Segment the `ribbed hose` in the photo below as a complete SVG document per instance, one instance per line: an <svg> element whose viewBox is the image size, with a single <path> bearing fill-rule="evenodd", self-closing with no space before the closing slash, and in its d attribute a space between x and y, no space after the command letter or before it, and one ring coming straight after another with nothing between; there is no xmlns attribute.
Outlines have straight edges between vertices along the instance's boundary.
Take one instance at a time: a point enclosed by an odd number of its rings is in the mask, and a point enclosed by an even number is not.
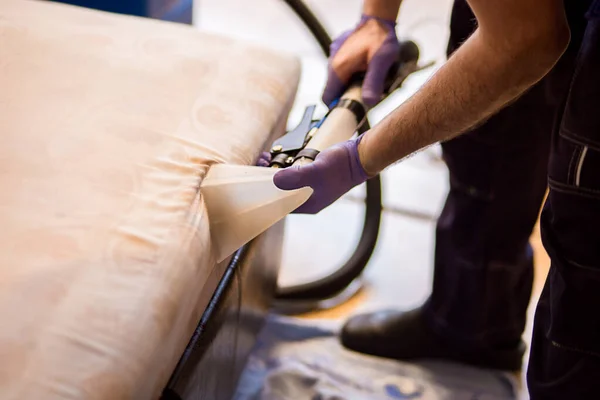
<svg viewBox="0 0 600 400"><path fill-rule="evenodd" d="M315 281L293 286L278 288L275 298L276 302L299 301L318 301L332 298L344 291L355 279L359 277L365 268L374 250L378 237L380 226L382 209L381 196L381 178L377 176L366 182L366 208L362 233L355 251L346 263L332 274ZM317 41L326 57L328 57L331 40L327 32L314 15L301 0L284 0L288 5L298 16L303 22ZM369 129L369 124L367 120L360 128L361 133Z"/></svg>

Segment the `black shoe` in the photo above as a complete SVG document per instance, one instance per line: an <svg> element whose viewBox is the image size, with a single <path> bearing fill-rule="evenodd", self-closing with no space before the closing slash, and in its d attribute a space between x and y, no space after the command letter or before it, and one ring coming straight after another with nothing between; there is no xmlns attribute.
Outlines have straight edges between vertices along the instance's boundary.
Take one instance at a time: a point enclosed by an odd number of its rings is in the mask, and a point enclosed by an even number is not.
<svg viewBox="0 0 600 400"><path fill-rule="evenodd" d="M508 371L520 371L522 364L522 360L525 350L525 345L521 340L517 344L506 348L496 349L489 349L476 348L465 350L454 346L442 337L436 334L426 323L423 317L421 308L406 312L390 311L382 311L356 316L350 319L344 326L341 333L341 343L347 348L358 352L377 356L405 361L427 359L441 359L485 368Z"/></svg>

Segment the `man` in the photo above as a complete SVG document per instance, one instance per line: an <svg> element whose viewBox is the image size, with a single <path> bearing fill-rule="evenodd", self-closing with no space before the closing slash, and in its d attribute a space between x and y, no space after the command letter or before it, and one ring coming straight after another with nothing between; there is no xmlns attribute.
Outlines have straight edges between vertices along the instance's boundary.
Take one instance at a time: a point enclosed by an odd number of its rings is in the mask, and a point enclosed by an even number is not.
<svg viewBox="0 0 600 400"><path fill-rule="evenodd" d="M286 191L309 185L316 191L299 212L317 213L355 186L415 152L440 140L450 175L450 191L437 226L434 284L431 296L423 306L409 312L385 311L350 318L341 334L342 344L355 351L402 360L439 358L502 370L520 370L524 348L521 340L532 283L532 252L528 241L549 182L549 193L541 218L543 242L551 260L551 268L536 313L527 383L532 399L593 399L600 393L600 321L600 111L600 0L456 0L452 14L448 61L412 97L364 135L323 151L312 164L282 170L275 175L275 184ZM363 92L365 103L373 104L380 100L384 77L398 50L394 28L401 0L365 0L362 18L356 28L337 39L332 46L329 79L322 99L329 105L340 94L352 73L366 70Z"/></svg>

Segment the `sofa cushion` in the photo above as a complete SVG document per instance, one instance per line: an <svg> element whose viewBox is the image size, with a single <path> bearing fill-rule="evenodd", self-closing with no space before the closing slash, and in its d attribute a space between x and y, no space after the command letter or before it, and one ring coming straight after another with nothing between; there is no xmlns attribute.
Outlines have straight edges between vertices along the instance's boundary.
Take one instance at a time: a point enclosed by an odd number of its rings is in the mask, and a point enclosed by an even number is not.
<svg viewBox="0 0 600 400"><path fill-rule="evenodd" d="M202 32L188 26L107 13L44 1L0 0L0 265L0 398L5 399L139 399L156 398L178 360L209 298L202 290L215 265L204 207L198 188L210 165L217 163L252 164L262 149L282 130L297 87L300 65L295 58Z"/></svg>

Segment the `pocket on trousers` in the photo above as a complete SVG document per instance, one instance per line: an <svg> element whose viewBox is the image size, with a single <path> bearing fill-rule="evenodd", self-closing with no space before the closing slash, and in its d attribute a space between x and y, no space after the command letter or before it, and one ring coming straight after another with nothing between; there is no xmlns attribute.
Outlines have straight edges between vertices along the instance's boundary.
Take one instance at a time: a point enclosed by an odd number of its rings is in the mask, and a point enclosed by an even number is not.
<svg viewBox="0 0 600 400"><path fill-rule="evenodd" d="M549 186L553 189L559 192L572 194L600 200L600 151L591 145L579 143L566 136L560 135L554 144L549 165Z"/></svg>
<svg viewBox="0 0 600 400"><path fill-rule="evenodd" d="M562 192L580 195L600 199L600 15L600 0L597 0L587 13L588 24L578 58L575 72L571 81L568 97L562 117L558 134L554 141L549 167L549 181L550 187Z"/></svg>
<svg viewBox="0 0 600 400"><path fill-rule="evenodd" d="M587 14L588 22L582 44L579 52L575 71L570 86L566 105L560 127L560 135L578 144L592 148L600 152L600 16L598 11L600 2L596 1Z"/></svg>

